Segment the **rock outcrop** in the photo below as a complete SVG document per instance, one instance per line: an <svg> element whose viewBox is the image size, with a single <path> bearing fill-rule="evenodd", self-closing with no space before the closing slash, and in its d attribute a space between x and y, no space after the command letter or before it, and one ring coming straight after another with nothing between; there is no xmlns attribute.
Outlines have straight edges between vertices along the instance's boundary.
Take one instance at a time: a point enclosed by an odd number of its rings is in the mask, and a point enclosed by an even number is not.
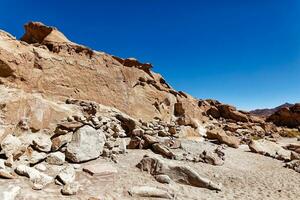
<svg viewBox="0 0 300 200"><path fill-rule="evenodd" d="M219 171L224 176L237 165L227 164L228 160L235 159L233 155L239 155L238 159L247 155L242 144L248 144L251 151L285 161L293 160L286 166L299 172L300 145L294 142L283 147L274 141L293 129L278 127L272 123L297 128L300 108L298 104L286 110L279 111L270 117L268 122L247 112L238 110L234 107L214 100L199 100L181 91L176 91L158 74L152 71L153 66L149 63L144 63L132 58L121 58L87 48L71 41L56 28L37 22L31 22L25 25L25 33L20 41L4 31L0 31L0 178L20 184L27 179L21 179L18 175L29 178L32 189L39 190L38 195L55 192L54 185L59 189L54 199L64 199L59 195L78 195L78 199L102 199L153 198L177 199L189 199L187 192L195 190L192 186L221 191L221 181L227 188L231 181L241 180L238 173L227 178L221 177L215 172ZM21 186L0 187L0 198L5 199L28 199L25 194L30 192L20 190ZM217 165L218 171L214 169L207 171L205 166ZM152 176L136 170L135 166L150 173ZM243 169L244 161L238 170L246 173L250 170ZM109 190L108 194L102 194L103 190ZM151 155L142 157L146 151ZM96 194L97 198L85 195ZM154 184L165 184L161 188ZM23 196L17 197L20 192ZM251 156L263 157L252 154Z"/></svg>
<svg viewBox="0 0 300 200"><path fill-rule="evenodd" d="M0 33L0 81L6 85L24 89L29 92L37 91L47 96L56 97L63 99L70 97L94 101L101 104L114 107L124 112L137 119L151 120L156 117L169 122L174 116L183 123L188 125L195 126L195 119L199 124L204 117L201 109L196 109L198 101L189 95L173 90L166 82L162 76L151 71L151 64L145 64L131 58L124 59L109 55L102 52L93 51L86 47L71 42L56 28L47 26L37 22L32 22L25 25L25 33L20 42L2 30ZM184 112L177 113L178 104Z"/></svg>
<svg viewBox="0 0 300 200"><path fill-rule="evenodd" d="M299 103L290 107L286 107L282 108L267 118L267 121L273 122L275 124L279 126L286 126L291 128L295 128L300 126L300 105Z"/></svg>

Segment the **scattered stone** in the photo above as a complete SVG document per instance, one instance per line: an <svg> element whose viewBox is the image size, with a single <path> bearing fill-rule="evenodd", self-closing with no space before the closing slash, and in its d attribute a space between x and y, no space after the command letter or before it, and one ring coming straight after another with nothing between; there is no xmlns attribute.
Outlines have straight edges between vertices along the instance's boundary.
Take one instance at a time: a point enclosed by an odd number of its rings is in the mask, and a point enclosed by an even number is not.
<svg viewBox="0 0 300 200"><path fill-rule="evenodd" d="M47 169L46 165L42 163L39 163L35 165L34 168L42 172L45 172Z"/></svg>
<svg viewBox="0 0 300 200"><path fill-rule="evenodd" d="M291 159L291 151L287 150L286 150L278 144L277 143L266 140L252 140L248 145L251 151L257 153L275 158L281 160L290 161Z"/></svg>
<svg viewBox="0 0 300 200"><path fill-rule="evenodd" d="M132 130L131 136L132 135L133 136L137 136L142 137L144 134L144 130L140 128L139 128Z"/></svg>
<svg viewBox="0 0 300 200"><path fill-rule="evenodd" d="M34 138L32 142L33 144L33 148L39 151L46 152L52 151L51 150L52 143L49 135L43 134L37 134L35 138Z"/></svg>
<svg viewBox="0 0 300 200"><path fill-rule="evenodd" d="M293 160L285 164L285 167L292 169L299 173L300 173L300 160Z"/></svg>
<svg viewBox="0 0 300 200"><path fill-rule="evenodd" d="M65 184L74 182L74 181L76 177L76 173L73 167L74 166L69 165L67 166L59 172L59 173L56 178L57 178L57 180L64 184L65 186Z"/></svg>
<svg viewBox="0 0 300 200"><path fill-rule="evenodd" d="M117 170L115 167L108 163L96 163L94 164L90 164L83 167L83 171L87 172L88 173L93 176L102 176L113 175L119 172Z"/></svg>
<svg viewBox="0 0 300 200"><path fill-rule="evenodd" d="M240 143L239 139L236 137L232 136L228 136L225 132L224 130L220 129L213 129L211 130L207 130L207 132L206 134L208 139L217 139L220 143L225 144L229 146L234 148L238 148Z"/></svg>
<svg viewBox="0 0 300 200"><path fill-rule="evenodd" d="M74 195L79 191L80 185L78 182L71 182L73 183L68 183L65 185L63 187L61 191L62 194L65 195Z"/></svg>
<svg viewBox="0 0 300 200"><path fill-rule="evenodd" d="M93 128L87 125L85 125L76 131L73 135L72 140L68 146L66 150L66 158L73 162L77 163L86 161L94 159L99 157L102 153L105 142L105 134L100 130L96 130Z"/></svg>
<svg viewBox="0 0 300 200"><path fill-rule="evenodd" d="M48 184L52 182L53 182L53 178L31 167L29 167L25 165L18 165L15 170L17 174L28 177L33 184L33 189L39 190L43 188Z"/></svg>
<svg viewBox="0 0 300 200"><path fill-rule="evenodd" d="M19 159L20 161L34 165L35 164L40 162L46 158L47 154L43 152L40 152L36 151L29 147L30 148L27 148L25 152Z"/></svg>
<svg viewBox="0 0 300 200"><path fill-rule="evenodd" d="M51 149L52 151L56 151L60 149L60 148L66 144L71 142L73 134L72 132L69 132L63 135L60 135L56 137L52 138L52 144Z"/></svg>
<svg viewBox="0 0 300 200"><path fill-rule="evenodd" d="M171 152L168 147L164 145L159 143L156 143L152 145L153 150L154 152L159 154L163 156L171 159L175 158L175 157L174 153Z"/></svg>
<svg viewBox="0 0 300 200"><path fill-rule="evenodd" d="M3 200L15 200L16 197L20 194L21 188L22 187L14 185L10 185L4 184L6 185L1 185L0 188L0 199Z"/></svg>
<svg viewBox="0 0 300 200"><path fill-rule="evenodd" d="M60 152L53 152L55 153L51 153L47 156L46 161L48 163L54 165L63 165L65 161L65 154Z"/></svg>
<svg viewBox="0 0 300 200"><path fill-rule="evenodd" d="M4 169L0 169L0 178L8 179L12 179L16 177L12 175L8 170Z"/></svg>
<svg viewBox="0 0 300 200"><path fill-rule="evenodd" d="M151 146L152 145L159 142L157 138L153 136L149 135L144 135L143 138L145 140L146 144L147 145Z"/></svg>
<svg viewBox="0 0 300 200"><path fill-rule="evenodd" d="M137 164L137 167L141 169L142 171L146 171L155 176L156 175L164 174L169 176L172 180L179 183L193 186L198 187L207 188L213 190L219 191L221 190L221 186L220 184L216 184L208 179L201 176L195 171L189 167L187 166L175 165L171 165L167 164L162 160L160 158L154 157L150 157L146 155L145 155L143 159Z"/></svg>
<svg viewBox="0 0 300 200"><path fill-rule="evenodd" d="M300 160L300 154L293 151L291 153L291 160Z"/></svg>
<svg viewBox="0 0 300 200"><path fill-rule="evenodd" d="M136 196L141 197L147 197L158 198L173 199L175 195L169 192L165 189L155 187L145 186L134 186L128 191L130 195L136 197Z"/></svg>
<svg viewBox="0 0 300 200"><path fill-rule="evenodd" d="M158 182L162 183L169 184L171 181L170 177L168 175L164 175L163 174L159 175L156 175L155 178Z"/></svg>
<svg viewBox="0 0 300 200"><path fill-rule="evenodd" d="M14 136L10 134L8 135L2 140L1 145L2 152L4 153L7 158L13 155L13 153L17 151L20 147L22 144L22 143L19 138Z"/></svg>
<svg viewBox="0 0 300 200"><path fill-rule="evenodd" d="M204 161L203 162L213 165L217 165L219 166L224 164L224 158L223 154L222 156L216 153L209 151L204 151L200 154L200 158Z"/></svg>

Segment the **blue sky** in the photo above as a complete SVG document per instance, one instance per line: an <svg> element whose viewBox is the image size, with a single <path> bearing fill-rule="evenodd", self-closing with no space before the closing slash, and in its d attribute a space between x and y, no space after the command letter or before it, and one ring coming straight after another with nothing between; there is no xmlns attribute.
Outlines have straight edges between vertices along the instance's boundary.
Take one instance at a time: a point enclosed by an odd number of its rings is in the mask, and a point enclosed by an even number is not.
<svg viewBox="0 0 300 200"><path fill-rule="evenodd" d="M134 57L145 62L151 62L154 66L154 71L162 74L165 78L175 89L184 91L198 98L213 98L236 106L241 109L249 110L255 108L273 107L286 102L300 102L300 1L294 0L174 0L112 0L108 1L94 0L66 0L38 1L28 0L24 1L8 0L2 0L0 10L0 28L9 32L19 38L23 33L23 24L29 21L40 21L48 25L56 26L72 41L89 46L94 49L123 57Z"/></svg>

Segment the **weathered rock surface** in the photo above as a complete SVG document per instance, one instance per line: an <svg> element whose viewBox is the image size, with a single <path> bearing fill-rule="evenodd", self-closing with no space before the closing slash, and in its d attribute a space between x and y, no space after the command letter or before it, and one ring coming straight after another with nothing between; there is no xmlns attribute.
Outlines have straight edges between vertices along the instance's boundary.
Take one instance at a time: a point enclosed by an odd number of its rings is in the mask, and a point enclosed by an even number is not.
<svg viewBox="0 0 300 200"><path fill-rule="evenodd" d="M189 185L197 187L201 187L219 191L221 190L221 186L212 182L208 179L201 176L195 171L189 167L187 166L175 165L171 165L167 164L162 160L158 158L154 157L144 156L144 158L138 163L137 167L141 169L142 171L146 171L151 174L154 175L158 175L162 174L167 175L174 181L180 183Z"/></svg>
<svg viewBox="0 0 300 200"><path fill-rule="evenodd" d="M104 133L99 130L98 131L91 127L87 125L77 130L73 135L72 140L68 146L66 150L66 158L73 162L77 163L94 159L99 157L102 153L105 142L105 137Z"/></svg>
<svg viewBox="0 0 300 200"><path fill-rule="evenodd" d="M65 161L65 154L60 152L53 152L55 153L51 153L47 156L46 161L47 163L55 165L63 165Z"/></svg>
<svg viewBox="0 0 300 200"><path fill-rule="evenodd" d="M238 148L240 143L240 141L237 137L233 136L229 136L221 129L210 129L212 130L208 130L206 134L208 139L217 139L220 143L225 144L229 146L234 148Z"/></svg>
<svg viewBox="0 0 300 200"><path fill-rule="evenodd" d="M61 191L62 194L65 195L75 195L78 191L80 187L79 183L75 182L71 182L73 183L68 183L65 185L63 187Z"/></svg>
<svg viewBox="0 0 300 200"><path fill-rule="evenodd" d="M66 184L74 182L74 181L76 177L76 172L72 166L70 165L67 166L60 171L56 178L63 184L65 185Z"/></svg>
<svg viewBox="0 0 300 200"><path fill-rule="evenodd" d="M268 156L281 160L287 160L287 161L291 160L291 152L287 150L286 150L278 144L277 144L274 142L269 141L265 140L256 140L258 141L252 140L249 145L250 150L253 152Z"/></svg>
<svg viewBox="0 0 300 200"><path fill-rule="evenodd" d="M15 170L19 175L21 175L25 176L29 178L33 185L33 189L39 190L43 188L48 184L52 182L53 182L53 178L31 167L23 165L18 165Z"/></svg>
<svg viewBox="0 0 300 200"><path fill-rule="evenodd" d="M157 198L172 199L174 198L174 194L172 194L169 192L167 190L155 187L145 186L137 186L133 187L128 191L131 196L148 197Z"/></svg>
<svg viewBox="0 0 300 200"><path fill-rule="evenodd" d="M83 171L87 172L88 173L93 176L102 176L113 175L118 173L117 169L115 167L108 163L96 163L94 164L90 164L83 167Z"/></svg>
<svg viewBox="0 0 300 200"><path fill-rule="evenodd" d="M2 152L7 156L5 157L9 157L12 156L14 152L15 152L21 147L22 143L18 138L14 136L9 134L10 135L8 135L2 140L1 145Z"/></svg>

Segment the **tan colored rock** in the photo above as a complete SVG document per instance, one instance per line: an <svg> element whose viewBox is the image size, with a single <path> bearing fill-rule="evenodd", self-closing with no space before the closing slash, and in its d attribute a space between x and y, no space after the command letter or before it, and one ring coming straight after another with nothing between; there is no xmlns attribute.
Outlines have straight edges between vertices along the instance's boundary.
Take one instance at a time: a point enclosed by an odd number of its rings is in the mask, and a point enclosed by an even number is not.
<svg viewBox="0 0 300 200"><path fill-rule="evenodd" d="M236 121L247 122L249 121L248 116L245 114L239 111L237 111L235 107L229 105L223 104L221 104L217 107L219 111L221 116L226 119L231 119Z"/></svg>
<svg viewBox="0 0 300 200"><path fill-rule="evenodd" d="M51 149L52 151L56 151L60 149L60 148L68 143L70 143L72 139L73 133L74 132L68 132L67 134L58 136L51 139L52 143Z"/></svg>
<svg viewBox="0 0 300 200"><path fill-rule="evenodd" d="M229 146L234 148L238 148L240 143L240 141L237 137L233 136L230 136L225 133L225 131L219 128L220 129L215 129L207 130L207 138L210 139L217 139L220 143L225 144Z"/></svg>
<svg viewBox="0 0 300 200"><path fill-rule="evenodd" d="M21 148L22 143L19 138L16 137L10 134L8 135L2 140L1 145L2 152L6 155L7 158L11 156L20 148Z"/></svg>
<svg viewBox="0 0 300 200"><path fill-rule="evenodd" d="M155 187L145 186L134 186L128 191L131 196L138 197L146 197L159 198L168 199L172 199L174 198L174 194L172 194L165 189Z"/></svg>
<svg viewBox="0 0 300 200"><path fill-rule="evenodd" d="M152 146L153 151L156 153L168 158L172 159L176 156L175 155L166 145L158 143L154 143Z"/></svg>
<svg viewBox="0 0 300 200"><path fill-rule="evenodd" d="M183 184L190 185L196 187L208 188L208 189L220 191L221 190L221 186L220 184L216 184L208 179L199 175L196 171L187 166L179 165L175 165L169 164L165 162L161 159L157 157L150 157L146 155L145 155L143 159L137 164L137 167L143 171L146 171L152 175L164 174L169 176L173 181Z"/></svg>
<svg viewBox="0 0 300 200"><path fill-rule="evenodd" d="M4 169L0 169L0 178L11 179L15 178L15 176L13 175L8 171Z"/></svg>
<svg viewBox="0 0 300 200"><path fill-rule="evenodd" d="M48 164L57 165L63 165L65 161L65 154L60 152L55 152L51 153L47 156L46 161Z"/></svg>
<svg viewBox="0 0 300 200"><path fill-rule="evenodd" d="M54 130L58 122L67 116L72 115L78 112L74 106L68 105L64 105L58 102L52 101L37 93L32 93L26 92L20 89L14 89L6 87L0 84L0 105L5 105L5 109L0 109L0 113L3 117L4 123L9 125L5 131L4 136L14 131L14 134L19 135L30 130L36 132L39 130L47 128L47 129Z"/></svg>
<svg viewBox="0 0 300 200"><path fill-rule="evenodd" d="M32 183L33 185L33 189L39 190L43 188L50 183L53 182L53 178L44 173L41 172L31 167L23 165L18 165L15 170L17 174L28 177Z"/></svg>
<svg viewBox="0 0 300 200"><path fill-rule="evenodd" d="M106 138L105 139L105 134L100 130L96 130L90 126L86 125L82 127L76 131L73 135L72 140L68 145L66 151L66 158L73 162L79 163L80 162L88 161L99 157L102 153Z"/></svg>
<svg viewBox="0 0 300 200"><path fill-rule="evenodd" d="M63 99L71 97L78 99L82 99L94 101L105 105L114 107L138 119L142 119L146 121L152 120L155 116L167 121L171 120L174 114L175 104L180 102L185 111L181 121L185 124L192 124L192 119L199 119L203 118L203 111L198 106L198 100L182 92L174 91L166 82L162 76L151 71L151 64L138 62L136 59L124 59L116 57L100 52L93 51L85 47L69 41L60 31L53 27L47 26L37 22L32 22L25 25L25 33L21 40L28 42L26 43L18 41L5 32L0 31L0 49L1 53L0 58L1 63L0 68L1 73L0 78L3 84L20 88L29 92L36 91L41 93L46 96L57 97ZM36 130L42 127L37 125Z"/></svg>
<svg viewBox="0 0 300 200"><path fill-rule="evenodd" d="M88 173L93 176L102 176L113 175L118 173L117 169L115 167L108 163L96 163L94 164L89 164L83 167L83 171L87 172Z"/></svg>

